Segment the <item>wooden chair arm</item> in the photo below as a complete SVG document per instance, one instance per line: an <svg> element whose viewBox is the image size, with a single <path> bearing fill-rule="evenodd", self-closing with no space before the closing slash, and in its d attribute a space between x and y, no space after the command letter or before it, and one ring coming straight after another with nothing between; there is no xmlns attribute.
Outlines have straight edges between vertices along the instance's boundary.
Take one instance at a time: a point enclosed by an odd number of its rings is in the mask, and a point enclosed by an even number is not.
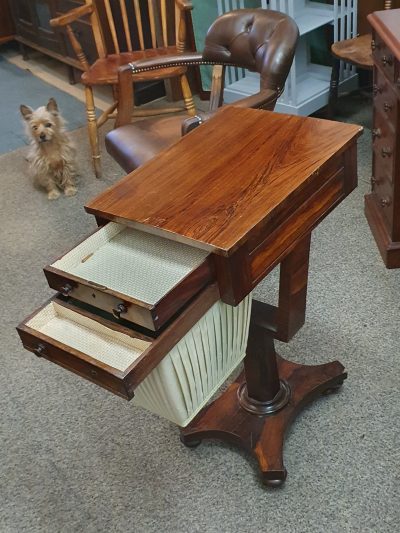
<svg viewBox="0 0 400 533"><path fill-rule="evenodd" d="M182 11L188 11L193 9L193 5L191 0L175 0L175 3L178 8Z"/></svg>
<svg viewBox="0 0 400 533"><path fill-rule="evenodd" d="M58 17L50 19L50 25L53 27L60 27L65 26L75 21L81 17L89 14L93 13L93 5L90 3L73 9L62 15Z"/></svg>

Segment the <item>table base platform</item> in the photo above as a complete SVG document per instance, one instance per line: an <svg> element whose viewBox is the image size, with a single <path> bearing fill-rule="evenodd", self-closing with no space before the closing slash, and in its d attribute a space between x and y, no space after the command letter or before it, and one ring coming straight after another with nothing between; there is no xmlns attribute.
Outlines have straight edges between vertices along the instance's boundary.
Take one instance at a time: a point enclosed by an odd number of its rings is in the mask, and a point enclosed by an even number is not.
<svg viewBox="0 0 400 533"><path fill-rule="evenodd" d="M243 407L240 392L245 384L245 372L241 373L236 381L217 399L207 407L186 427L181 429L181 440L187 447L194 447L200 444L203 439L215 439L225 441L241 447L250 452L257 458L262 475L262 482L268 486L277 487L283 484L287 475L283 460L284 435L291 423L305 405L321 395L336 391L343 383L347 376L341 363L337 361L315 366L297 364L284 359L277 355L276 360L281 383L281 391L289 390L288 400L285 405L272 414L257 415ZM282 401L282 394L277 394L277 402Z"/></svg>

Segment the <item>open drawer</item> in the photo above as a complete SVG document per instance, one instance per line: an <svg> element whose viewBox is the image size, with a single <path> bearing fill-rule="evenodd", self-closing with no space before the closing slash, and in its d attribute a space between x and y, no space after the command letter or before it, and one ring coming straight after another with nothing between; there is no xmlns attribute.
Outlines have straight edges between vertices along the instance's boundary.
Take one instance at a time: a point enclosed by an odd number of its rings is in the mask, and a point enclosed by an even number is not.
<svg viewBox="0 0 400 533"><path fill-rule="evenodd" d="M220 302L217 286L213 284L204 290L154 339L64 302L57 298L50 300L17 328L23 344L26 349L75 373L129 400L135 396L135 403L144 407L182 426L186 425L199 411L227 378L245 355L251 307L251 295L235 308Z"/></svg>
<svg viewBox="0 0 400 533"><path fill-rule="evenodd" d="M49 285L65 296L69 296L108 312L113 313L115 317L124 319L154 331L160 328L195 295L213 279L211 263L208 253L193 247L111 222L98 230L74 248L44 269Z"/></svg>

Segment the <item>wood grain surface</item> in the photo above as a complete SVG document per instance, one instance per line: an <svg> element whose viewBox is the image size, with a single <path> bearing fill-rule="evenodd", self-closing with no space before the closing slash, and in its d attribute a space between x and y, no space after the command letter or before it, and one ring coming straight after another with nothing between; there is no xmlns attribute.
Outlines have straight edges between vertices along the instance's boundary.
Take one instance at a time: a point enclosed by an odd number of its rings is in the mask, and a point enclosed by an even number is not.
<svg viewBox="0 0 400 533"><path fill-rule="evenodd" d="M221 109L211 120L182 139L159 156L127 176L86 205L87 211L99 217L116 221L227 256L231 255L240 245L257 233L283 210L298 208L296 201L319 174L321 168L334 156L344 151L362 131L361 126L255 110L229 107Z"/></svg>

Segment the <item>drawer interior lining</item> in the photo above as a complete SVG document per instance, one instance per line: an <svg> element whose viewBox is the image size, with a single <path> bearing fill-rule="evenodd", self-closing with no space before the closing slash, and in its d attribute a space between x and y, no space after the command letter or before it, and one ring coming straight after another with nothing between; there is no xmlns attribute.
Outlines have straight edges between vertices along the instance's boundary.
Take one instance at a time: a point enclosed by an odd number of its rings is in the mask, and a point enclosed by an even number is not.
<svg viewBox="0 0 400 533"><path fill-rule="evenodd" d="M35 315L26 325L31 328L63 344L73 348L103 363L123 372L150 346L150 342L134 338L106 327L96 321L84 316L56 303L52 302Z"/></svg>
<svg viewBox="0 0 400 533"><path fill-rule="evenodd" d="M202 250L180 243L129 228L116 223L109 223L53 264L53 267L144 302L154 305L184 278L204 261L208 253Z"/></svg>

